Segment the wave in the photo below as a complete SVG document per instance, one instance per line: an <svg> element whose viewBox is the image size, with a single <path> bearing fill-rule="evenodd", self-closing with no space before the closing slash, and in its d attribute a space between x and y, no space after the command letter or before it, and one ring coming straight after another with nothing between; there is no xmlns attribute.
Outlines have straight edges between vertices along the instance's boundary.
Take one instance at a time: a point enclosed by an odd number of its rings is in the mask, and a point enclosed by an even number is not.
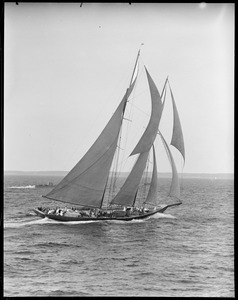
<svg viewBox="0 0 238 300"><path fill-rule="evenodd" d="M4 223L4 227L5 229L10 228L17 228L25 226L36 225L49 224L47 223L52 222L52 220L45 218L43 219L39 219L30 221L14 222L6 222Z"/></svg>
<svg viewBox="0 0 238 300"><path fill-rule="evenodd" d="M14 189L32 189L36 187L35 185L29 185L25 186L11 186L7 188Z"/></svg>

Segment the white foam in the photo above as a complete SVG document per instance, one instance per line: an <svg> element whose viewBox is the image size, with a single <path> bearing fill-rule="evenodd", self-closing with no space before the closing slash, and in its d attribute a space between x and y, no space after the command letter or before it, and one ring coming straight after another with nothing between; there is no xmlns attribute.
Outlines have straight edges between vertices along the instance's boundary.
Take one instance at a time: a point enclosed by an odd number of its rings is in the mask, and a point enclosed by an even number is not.
<svg viewBox="0 0 238 300"><path fill-rule="evenodd" d="M44 224L48 222L45 222L45 219L38 219L36 220L27 221L17 222L4 222L4 228L19 228L19 227L32 225L39 224Z"/></svg>
<svg viewBox="0 0 238 300"><path fill-rule="evenodd" d="M12 186L8 188L15 189L31 189L35 188L35 185L30 185L26 186Z"/></svg>

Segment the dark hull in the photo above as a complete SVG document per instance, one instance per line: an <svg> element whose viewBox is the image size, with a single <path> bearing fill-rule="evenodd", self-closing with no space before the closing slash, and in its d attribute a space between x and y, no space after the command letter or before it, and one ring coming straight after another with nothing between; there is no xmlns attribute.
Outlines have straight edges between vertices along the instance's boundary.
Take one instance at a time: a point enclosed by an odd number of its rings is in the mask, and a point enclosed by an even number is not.
<svg viewBox="0 0 238 300"><path fill-rule="evenodd" d="M162 208L158 208L157 210L152 211L138 215L133 215L120 217L116 216L109 216L89 217L85 216L77 217L63 216L59 215L43 213L43 212L37 209L33 209L36 214L42 218L46 217L54 220L63 222L80 221L90 221L109 220L113 220L128 221L141 219L145 219L157 213L162 213L169 207L170 207L182 204L178 203L174 204L168 205Z"/></svg>

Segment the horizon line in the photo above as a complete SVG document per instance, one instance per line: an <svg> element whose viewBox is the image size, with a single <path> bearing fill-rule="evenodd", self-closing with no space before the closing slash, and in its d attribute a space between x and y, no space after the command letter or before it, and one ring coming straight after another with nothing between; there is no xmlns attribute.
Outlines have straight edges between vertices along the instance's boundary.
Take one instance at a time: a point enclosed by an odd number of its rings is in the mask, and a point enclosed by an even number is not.
<svg viewBox="0 0 238 300"><path fill-rule="evenodd" d="M10 172L14 173L12 172L30 173L67 173L70 171L60 170L34 170L28 171L24 170L4 170L4 173ZM213 174L230 174L234 175L234 172L177 172L180 174ZM170 174L172 172L168 172L164 171L166 172L157 172L160 173L168 173ZM131 171L129 170L130 171L119 172L122 173L128 173Z"/></svg>

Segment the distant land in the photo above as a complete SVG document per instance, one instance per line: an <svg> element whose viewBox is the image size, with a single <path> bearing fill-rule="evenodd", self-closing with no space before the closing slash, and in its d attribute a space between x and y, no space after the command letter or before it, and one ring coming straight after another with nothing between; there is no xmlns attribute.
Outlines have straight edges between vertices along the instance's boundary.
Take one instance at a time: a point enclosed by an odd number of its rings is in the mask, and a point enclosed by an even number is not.
<svg viewBox="0 0 238 300"><path fill-rule="evenodd" d="M66 175L69 171L4 171L4 175L9 176L9 175L28 176L58 176L62 177ZM178 174L183 178L199 178L218 179L234 179L234 174L232 173L185 173L181 174ZM160 177L165 178L171 177L171 173L158 173L159 178ZM120 176L124 177L128 175L130 173L126 172L122 172Z"/></svg>

